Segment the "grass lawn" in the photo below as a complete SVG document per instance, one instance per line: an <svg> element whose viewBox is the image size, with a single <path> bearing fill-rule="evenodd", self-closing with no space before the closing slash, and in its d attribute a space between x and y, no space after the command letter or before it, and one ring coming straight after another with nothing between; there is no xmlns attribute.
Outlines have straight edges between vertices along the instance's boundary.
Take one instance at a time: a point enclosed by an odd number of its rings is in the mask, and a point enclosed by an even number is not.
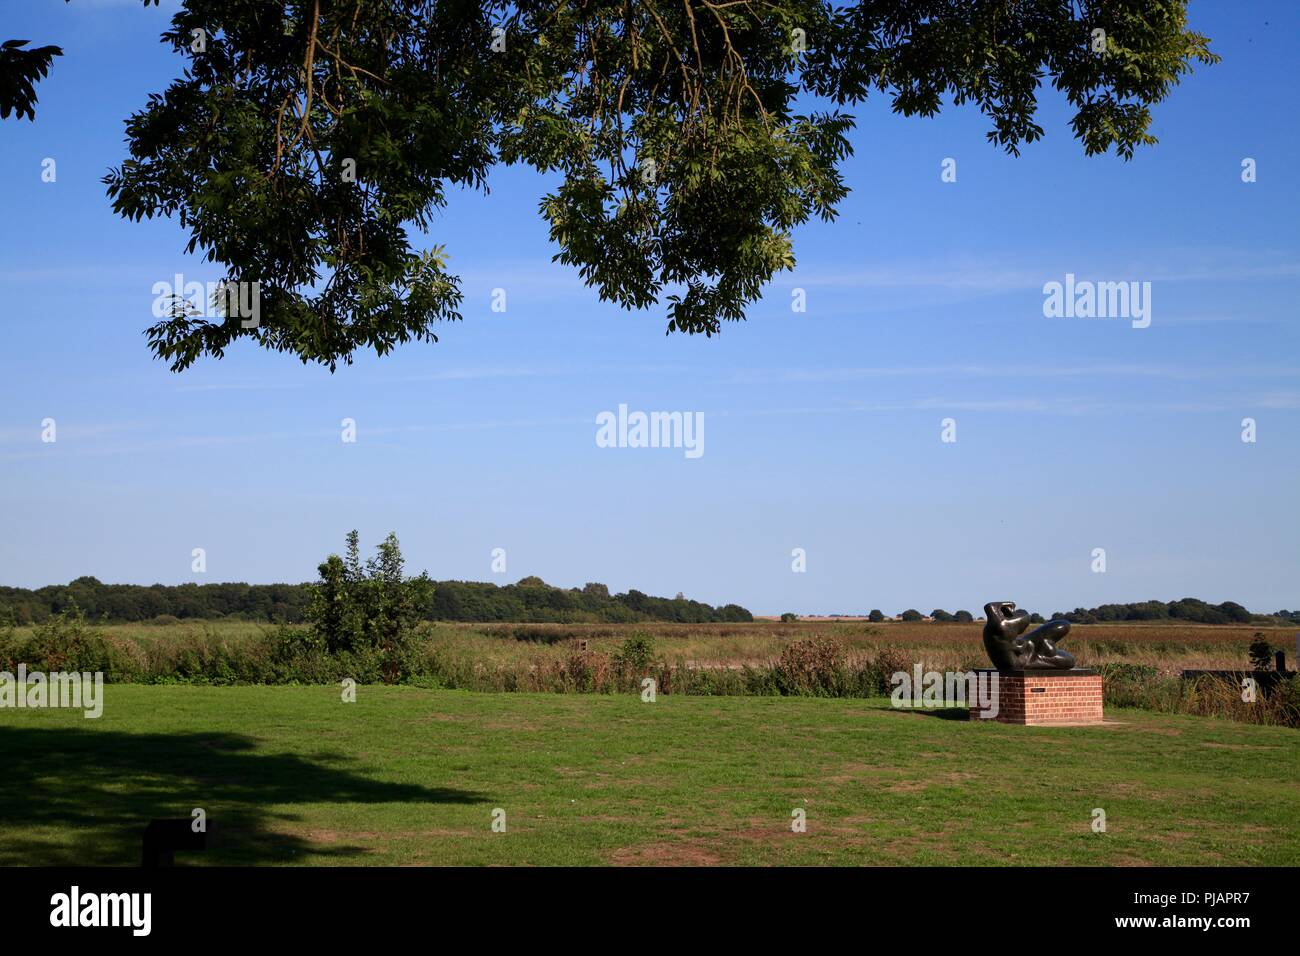
<svg viewBox="0 0 1300 956"><path fill-rule="evenodd" d="M356 704L342 704L337 687L108 686L99 721L65 710L0 710L0 864L139 864L139 833L147 819L204 809L223 831L216 850L177 858L183 864L1171 864L1300 864L1300 732L1211 719L1108 710L1116 724L1093 728L1022 728L891 709L887 701L662 696L651 705L634 696L484 694L399 687L359 687ZM807 832L791 832L791 811L806 809ZM506 810L506 833L490 830L494 807ZM1105 809L1107 833L1093 833L1092 810Z"/></svg>

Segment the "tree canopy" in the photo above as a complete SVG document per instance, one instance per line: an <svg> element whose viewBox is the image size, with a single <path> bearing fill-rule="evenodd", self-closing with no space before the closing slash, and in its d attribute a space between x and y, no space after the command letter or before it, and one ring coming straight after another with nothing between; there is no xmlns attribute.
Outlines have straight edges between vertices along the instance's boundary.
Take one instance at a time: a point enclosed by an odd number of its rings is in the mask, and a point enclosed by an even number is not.
<svg viewBox="0 0 1300 956"><path fill-rule="evenodd" d="M1187 28L1186 0L869 0L844 5L808 0L621 0L462 2L439 0L185 0L162 39L188 60L184 74L125 122L129 157L104 178L114 209L129 219L172 215L188 233L187 249L223 266L229 283L259 283L258 322L173 313L147 331L152 351L178 371L242 338L333 368L364 348L383 353L412 340L435 341L438 321L459 319L463 295L444 246L423 238L450 185L486 190L494 166L514 163L559 176L559 185L539 201L560 261L573 266L601 298L634 310L666 306L667 330L715 335L724 321L739 320L777 272L795 267L791 230L812 218L831 219L848 190L840 172L855 119L843 109L880 94L903 116L932 116L946 103L975 105L989 120L989 141L1014 154L1044 133L1034 120L1041 88L1050 82L1073 107L1072 130L1088 155L1113 151L1125 158L1153 139L1151 110L1196 62L1215 62L1205 37Z"/></svg>
<svg viewBox="0 0 1300 956"><path fill-rule="evenodd" d="M9 39L0 44L0 119L7 119L12 113L18 120L25 116L30 121L35 120L35 107L37 102L36 83L47 76L55 58L64 54L62 48L56 45L48 45L25 49L31 41L24 39ZM157 5L160 0L141 0L144 6Z"/></svg>

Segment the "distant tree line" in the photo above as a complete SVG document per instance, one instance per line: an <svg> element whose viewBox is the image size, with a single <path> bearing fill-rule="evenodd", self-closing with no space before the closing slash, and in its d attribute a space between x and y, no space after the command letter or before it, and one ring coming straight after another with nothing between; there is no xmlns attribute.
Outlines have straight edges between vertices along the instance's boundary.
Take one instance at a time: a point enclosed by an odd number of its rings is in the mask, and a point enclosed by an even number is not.
<svg viewBox="0 0 1300 956"><path fill-rule="evenodd" d="M1073 623L1088 624L1127 621L1151 621L1170 620L1209 624L1259 623L1278 618L1280 623L1300 623L1300 613L1282 610L1272 614L1254 614L1236 602L1226 601L1216 605L1192 597L1175 601L1165 602L1154 600L1124 604L1107 604L1089 609L1077 608L1070 612L1058 612L1052 617L1063 618Z"/></svg>
<svg viewBox="0 0 1300 956"><path fill-rule="evenodd" d="M0 618L19 625L36 624L75 605L89 618L115 623L226 618L274 623L302 623L312 599L313 584L252 585L243 583L160 585L105 584L87 575L65 585L54 585L33 590L0 586ZM634 623L641 621L712 623L753 621L750 611L733 603L719 607L681 597L654 597L635 590L611 595L607 586L593 582L578 590L555 587L533 576L513 584L502 586L481 582L452 581L430 582L429 597L419 609L421 619L472 622Z"/></svg>
<svg viewBox="0 0 1300 956"><path fill-rule="evenodd" d="M0 618L7 618L18 625L37 624L76 605L89 618L118 623L140 622L160 618L190 619L232 617L238 619L271 622L299 622L310 600L310 586L305 584L252 585L240 583L161 585L104 584L94 577L83 575L67 585L52 585L33 590L0 586Z"/></svg>
<svg viewBox="0 0 1300 956"><path fill-rule="evenodd" d="M653 597L637 590L611 595L607 585L589 582L583 588L563 589L549 585L537 577L525 577L515 584L502 586L482 582L452 581L437 582L433 591L429 617L438 620L464 621L581 622L630 623L649 620L682 623L748 622L754 620L750 611L734 603L718 607L677 596L673 598Z"/></svg>
<svg viewBox="0 0 1300 956"><path fill-rule="evenodd" d="M157 585L106 584L86 575L66 585L52 585L33 590L0 586L0 623L37 624L75 605L89 618L115 623L226 618L273 623L302 623L312 599L312 583L255 585L240 583ZM656 621L687 623L724 623L753 621L751 612L735 603L716 607L678 595L672 598L650 596L636 590L611 595L607 586L597 583L569 589L552 586L535 576L508 585L454 580L429 583L429 595L419 609L421 619L468 622L621 623ZM1233 601L1214 605L1191 597L1169 602L1152 601L1081 608L1052 615L1079 624L1170 620L1209 624L1268 623L1300 625L1300 610L1281 610L1271 614L1255 614ZM934 621L970 622L971 612L934 609L929 616ZM920 621L925 616L910 608L901 615L903 620ZM886 620L878 608L869 614L872 622ZM1035 612L1033 620L1040 623L1044 618Z"/></svg>
<svg viewBox="0 0 1300 956"><path fill-rule="evenodd" d="M1300 624L1300 611L1281 610L1271 614L1252 613L1240 604L1229 601L1216 605L1192 598L1185 598L1177 601L1163 602L1155 600L1125 604L1108 604L1089 609L1077 608L1070 612L1057 612L1051 617L1065 619L1073 623L1088 624L1130 621L1157 621L1164 620L1211 624L1272 623L1281 625ZM975 619L969 611L961 610L951 613L941 609L933 609L927 617L936 622L969 622ZM926 616L916 609L907 609L899 615L899 620L912 622L925 620ZM880 610L872 610L868 618L876 623L887 619ZM1030 619L1032 623L1043 623L1045 619L1040 613L1033 612Z"/></svg>

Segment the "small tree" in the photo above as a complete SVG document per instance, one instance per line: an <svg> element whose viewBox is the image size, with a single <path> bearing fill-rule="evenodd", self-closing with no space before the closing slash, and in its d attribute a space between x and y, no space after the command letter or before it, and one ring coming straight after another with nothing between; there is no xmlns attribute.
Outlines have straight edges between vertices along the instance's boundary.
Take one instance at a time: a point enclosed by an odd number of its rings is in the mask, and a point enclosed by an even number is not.
<svg viewBox="0 0 1300 956"><path fill-rule="evenodd" d="M931 618L935 621L949 622L954 619L953 615L942 609L934 609L931 613Z"/></svg>
<svg viewBox="0 0 1300 956"><path fill-rule="evenodd" d="M874 623L880 623L885 619L882 611L878 609L872 609L869 614L869 620Z"/></svg>
<svg viewBox="0 0 1300 956"><path fill-rule="evenodd" d="M358 532L354 528L346 537L347 547L344 565L344 576L347 582L354 585L358 584L365 579L365 573L360 559L359 540Z"/></svg>
<svg viewBox="0 0 1300 956"><path fill-rule="evenodd" d="M330 555L319 567L320 579L314 587L306 618L311 626L312 644L331 654L367 650L379 654L381 671L389 683L398 679L404 661L413 648L415 631L423 610L430 600L432 584L425 573L412 579L404 575L404 562L397 536L391 532L378 547L376 555L361 564L357 532L347 535L347 556Z"/></svg>
<svg viewBox="0 0 1300 956"><path fill-rule="evenodd" d="M923 617L920 612L914 609L909 609L902 612L901 619L904 621L921 621Z"/></svg>
<svg viewBox="0 0 1300 956"><path fill-rule="evenodd" d="M1248 650L1250 662L1254 670L1268 670L1271 664L1273 649L1262 633L1256 632L1254 639L1249 646Z"/></svg>
<svg viewBox="0 0 1300 956"><path fill-rule="evenodd" d="M648 636L636 635L626 639L620 649L615 655L615 664L633 675L643 673L654 661L655 650L653 642Z"/></svg>
<svg viewBox="0 0 1300 956"><path fill-rule="evenodd" d="M383 654L382 668L387 682L396 681L402 660L410 650L421 610L429 601L431 585L426 573L410 580L404 577L404 561L396 534L391 532L377 548L377 555L367 561L367 570L365 614L366 633L368 644Z"/></svg>
<svg viewBox="0 0 1300 956"><path fill-rule="evenodd" d="M330 555L318 568L319 580L312 590L312 596L306 614L314 639L312 643L332 654L353 649L360 641L362 632L355 585L348 580L345 561L337 555Z"/></svg>
<svg viewBox="0 0 1300 956"><path fill-rule="evenodd" d="M780 621L783 623L793 623L798 621L798 616L792 612L785 612L780 615Z"/></svg>
<svg viewBox="0 0 1300 956"><path fill-rule="evenodd" d="M955 621L963 623L971 623L974 619L972 613L966 610L959 610L953 614L953 618Z"/></svg>

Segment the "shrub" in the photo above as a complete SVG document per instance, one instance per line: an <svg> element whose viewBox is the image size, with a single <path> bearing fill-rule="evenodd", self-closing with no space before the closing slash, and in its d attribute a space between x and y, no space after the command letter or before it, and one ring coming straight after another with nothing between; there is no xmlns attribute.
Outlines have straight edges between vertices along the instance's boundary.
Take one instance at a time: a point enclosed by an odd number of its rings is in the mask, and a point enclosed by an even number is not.
<svg viewBox="0 0 1300 956"><path fill-rule="evenodd" d="M914 609L908 609L903 612L901 616L901 620L912 622L917 621L921 621L923 617L920 612Z"/></svg>
<svg viewBox="0 0 1300 956"><path fill-rule="evenodd" d="M1280 722L1292 727L1300 727L1300 676L1292 675L1279 683L1272 693L1272 703L1275 708Z"/></svg>
<svg viewBox="0 0 1300 956"><path fill-rule="evenodd" d="M107 676L119 676L114 666L115 651L99 631L87 623L85 616L75 602L70 602L68 607L39 624L25 647L13 651L14 663L25 662L29 669L50 672L103 672Z"/></svg>
<svg viewBox="0 0 1300 956"><path fill-rule="evenodd" d="M835 686L842 654L839 644L827 638L814 637L791 643L783 649L776 667L777 678L784 693L794 694L830 695Z"/></svg>
<svg viewBox="0 0 1300 956"><path fill-rule="evenodd" d="M867 664L863 670L866 684L865 693L872 695L887 695L894 689L891 681L892 675L899 672L910 673L914 662L912 658L899 649L887 647L880 650L875 659Z"/></svg>
<svg viewBox="0 0 1300 956"><path fill-rule="evenodd" d="M1125 682L1140 682L1152 680L1158 675L1158 669L1155 665L1130 663L1129 662L1098 664L1095 669L1103 676L1104 683Z"/></svg>
<svg viewBox="0 0 1300 956"><path fill-rule="evenodd" d="M642 635L635 635L625 640L615 657L615 664L621 668L634 673L638 673L646 670L654 659L654 647L653 642L649 637Z"/></svg>
<svg viewBox="0 0 1300 956"><path fill-rule="evenodd" d="M16 650L15 629L12 612L6 607L0 607L0 670L12 671L15 664L12 656Z"/></svg>
<svg viewBox="0 0 1300 956"><path fill-rule="evenodd" d="M740 679L744 688L743 693L753 696L777 696L781 694L780 683L774 670L770 668L753 668L746 665L740 670Z"/></svg>
<svg viewBox="0 0 1300 956"><path fill-rule="evenodd" d="M1105 703L1114 706L1142 707L1156 695L1163 695L1165 702L1159 709L1171 709L1168 699L1171 692L1180 689L1173 683L1158 688L1158 669L1152 665L1128 663L1099 664L1096 668L1103 678L1103 698Z"/></svg>
<svg viewBox="0 0 1300 956"><path fill-rule="evenodd" d="M578 691L610 693L614 689L611 661L608 655L598 651L586 651L573 654L569 660L570 674Z"/></svg>
<svg viewBox="0 0 1300 956"><path fill-rule="evenodd" d="M1251 723L1300 727L1300 689L1295 678L1281 680L1277 685L1259 694L1254 701L1243 701L1241 685L1234 679L1208 674L1187 680L1176 677L1160 677L1155 666L1118 663L1098 665L1104 681L1104 703L1109 706L1132 707L1153 711L1230 719Z"/></svg>

